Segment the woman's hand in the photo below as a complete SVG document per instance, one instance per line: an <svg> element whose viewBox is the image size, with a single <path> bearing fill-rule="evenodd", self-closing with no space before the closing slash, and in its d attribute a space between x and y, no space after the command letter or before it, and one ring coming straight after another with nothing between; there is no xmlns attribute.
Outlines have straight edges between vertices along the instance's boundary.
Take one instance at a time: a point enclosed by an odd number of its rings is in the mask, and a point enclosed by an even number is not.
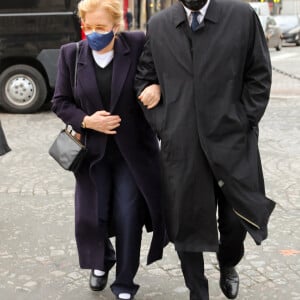
<svg viewBox="0 0 300 300"><path fill-rule="evenodd" d="M112 135L117 133L115 129L120 126L121 118L117 115L111 115L109 112L102 110L94 113L93 115L89 116L85 116L83 121L85 122L86 128L93 129L93 130L107 134L112 134Z"/></svg>
<svg viewBox="0 0 300 300"><path fill-rule="evenodd" d="M138 98L143 104L143 105L147 107L147 109L151 109L153 108L159 103L161 95L160 87L161 86L157 84L153 84L146 87L139 96Z"/></svg>

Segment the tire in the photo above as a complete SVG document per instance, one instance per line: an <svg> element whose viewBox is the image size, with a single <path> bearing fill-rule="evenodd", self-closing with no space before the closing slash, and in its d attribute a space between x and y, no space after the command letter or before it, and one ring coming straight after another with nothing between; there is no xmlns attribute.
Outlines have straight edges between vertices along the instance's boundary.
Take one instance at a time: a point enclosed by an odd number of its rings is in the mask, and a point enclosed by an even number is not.
<svg viewBox="0 0 300 300"><path fill-rule="evenodd" d="M39 71L32 67L28 65L19 64L9 67L2 72L0 76L0 88L1 94L0 98L1 104L6 111L13 113L32 113L37 111L44 103L47 97L47 88L45 80Z"/></svg>

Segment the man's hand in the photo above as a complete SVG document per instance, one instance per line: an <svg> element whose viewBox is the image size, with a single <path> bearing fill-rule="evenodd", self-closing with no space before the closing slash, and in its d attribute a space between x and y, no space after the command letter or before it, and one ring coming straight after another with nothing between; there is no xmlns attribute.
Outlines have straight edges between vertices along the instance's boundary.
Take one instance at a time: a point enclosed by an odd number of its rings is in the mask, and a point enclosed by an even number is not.
<svg viewBox="0 0 300 300"><path fill-rule="evenodd" d="M159 103L161 95L160 86L161 85L156 84L152 84L145 88L142 92L138 97L138 98L143 104L143 105L147 107L147 109L151 109L153 108Z"/></svg>
<svg viewBox="0 0 300 300"><path fill-rule="evenodd" d="M120 126L121 118L117 115L111 115L109 112L102 110L94 113L93 115L89 116L85 116L83 121L85 122L86 126L86 128L93 129L93 130L107 134L111 134L112 135L117 133L115 129Z"/></svg>

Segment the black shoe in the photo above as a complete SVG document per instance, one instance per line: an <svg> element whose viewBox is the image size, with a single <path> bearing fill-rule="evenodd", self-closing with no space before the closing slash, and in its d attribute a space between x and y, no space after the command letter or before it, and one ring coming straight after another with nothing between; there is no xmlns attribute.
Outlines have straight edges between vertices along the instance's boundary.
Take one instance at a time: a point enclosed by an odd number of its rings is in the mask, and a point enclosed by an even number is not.
<svg viewBox="0 0 300 300"><path fill-rule="evenodd" d="M225 296L229 299L234 299L237 297L239 289L239 277L234 267L224 267L220 268L220 287Z"/></svg>
<svg viewBox="0 0 300 300"><path fill-rule="evenodd" d="M108 272L107 272L102 276L98 276L94 274L94 270L91 270L89 282L90 288L94 291L101 291L106 287L108 279Z"/></svg>

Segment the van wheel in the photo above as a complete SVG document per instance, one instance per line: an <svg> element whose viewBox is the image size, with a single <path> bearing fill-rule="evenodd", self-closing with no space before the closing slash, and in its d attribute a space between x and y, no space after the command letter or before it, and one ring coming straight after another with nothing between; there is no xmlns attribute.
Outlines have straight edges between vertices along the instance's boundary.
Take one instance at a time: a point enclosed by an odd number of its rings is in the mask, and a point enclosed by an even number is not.
<svg viewBox="0 0 300 300"><path fill-rule="evenodd" d="M0 76L0 84L1 96L0 101L3 108L9 112L16 113L29 113L36 112L44 103L46 99L47 95L47 87L44 79L40 72L31 66L25 65L19 64L21 65L15 65L8 68L3 71Z"/></svg>

